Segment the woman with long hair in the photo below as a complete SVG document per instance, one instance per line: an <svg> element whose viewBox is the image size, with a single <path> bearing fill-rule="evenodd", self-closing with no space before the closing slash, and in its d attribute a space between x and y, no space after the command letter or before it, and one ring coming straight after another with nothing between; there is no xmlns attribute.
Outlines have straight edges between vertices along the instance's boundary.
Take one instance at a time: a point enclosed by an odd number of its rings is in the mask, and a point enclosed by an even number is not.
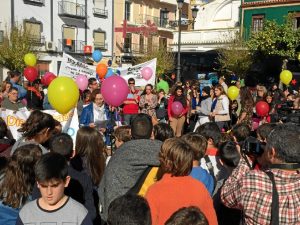
<svg viewBox="0 0 300 225"><path fill-rule="evenodd" d="M211 113L210 115L211 117L217 124L220 129L225 128L230 120L229 107L229 100L226 94L222 85L219 84L215 86L214 91L215 97L212 104Z"/></svg>
<svg viewBox="0 0 300 225"><path fill-rule="evenodd" d="M76 169L80 171L85 170L91 178L93 182L94 186L98 186L102 177L104 170L105 166L104 149L104 144L102 136L99 131L90 127L81 127L77 132L75 148L75 152L76 152L75 156L71 161L71 165Z"/></svg>
<svg viewBox="0 0 300 225"><path fill-rule="evenodd" d="M181 86L177 86L174 91L174 92L170 97L168 103L168 115L170 123L170 125L172 128L175 134L175 136L180 137L182 134L183 127L186 119L186 117L188 110L189 109L187 100L184 94L184 91L182 87ZM179 115L175 115L172 111L172 106L174 102L179 102L182 104L183 108L183 110L181 114Z"/></svg>
<svg viewBox="0 0 300 225"><path fill-rule="evenodd" d="M153 93L153 87L151 84L147 84L142 94L141 95L139 105L140 109L140 113L144 113L156 119L156 111L155 109L158 103L158 99L156 94Z"/></svg>
<svg viewBox="0 0 300 225"><path fill-rule="evenodd" d="M240 90L240 96L241 110L237 123L243 123L247 124L251 129L252 126L252 119L253 113L254 101L252 97L252 95L248 87L241 87Z"/></svg>
<svg viewBox="0 0 300 225"><path fill-rule="evenodd" d="M34 144L27 144L29 145L24 145L17 149L12 156L3 172L0 184L0 224L10 225L14 225L16 222L19 210L27 202L31 200L32 191L35 181L34 168L35 164L42 154L41 150L38 145Z"/></svg>
<svg viewBox="0 0 300 225"><path fill-rule="evenodd" d="M50 114L44 113L38 110L36 110L32 112L28 118L21 126L22 127L17 130L22 133L22 137L14 144L11 151L12 153L19 147L26 144L32 143L34 144L38 144L39 146L42 150L43 154L47 153L48 151L43 145L52 135L53 130L54 132L55 126L56 124L54 119Z"/></svg>

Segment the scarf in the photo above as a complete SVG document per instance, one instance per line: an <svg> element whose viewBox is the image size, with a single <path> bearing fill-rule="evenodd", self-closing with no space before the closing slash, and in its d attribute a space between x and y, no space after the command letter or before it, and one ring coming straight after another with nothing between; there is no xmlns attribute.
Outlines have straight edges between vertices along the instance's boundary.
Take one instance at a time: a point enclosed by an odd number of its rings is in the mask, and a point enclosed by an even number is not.
<svg viewBox="0 0 300 225"><path fill-rule="evenodd" d="M36 89L35 87L28 87L28 89L27 87L28 91L33 91L31 92L35 93L36 97L37 96L41 101L42 97L41 93L37 90Z"/></svg>

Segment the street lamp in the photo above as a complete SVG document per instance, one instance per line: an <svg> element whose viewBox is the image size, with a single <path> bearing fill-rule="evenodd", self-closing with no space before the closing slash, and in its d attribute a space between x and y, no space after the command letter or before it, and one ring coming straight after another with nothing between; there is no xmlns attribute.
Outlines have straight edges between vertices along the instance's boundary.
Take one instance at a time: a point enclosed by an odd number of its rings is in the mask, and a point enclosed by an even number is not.
<svg viewBox="0 0 300 225"><path fill-rule="evenodd" d="M193 17L192 26L193 31L194 30L195 18L196 20L197 14L199 10L195 5L191 10L192 10L192 19Z"/></svg>
<svg viewBox="0 0 300 225"><path fill-rule="evenodd" d="M185 0L177 0L178 8L179 17L178 24L178 45L177 62L177 74L176 81L179 82L181 81L181 70L180 55L181 39L181 25L182 9L184 1Z"/></svg>

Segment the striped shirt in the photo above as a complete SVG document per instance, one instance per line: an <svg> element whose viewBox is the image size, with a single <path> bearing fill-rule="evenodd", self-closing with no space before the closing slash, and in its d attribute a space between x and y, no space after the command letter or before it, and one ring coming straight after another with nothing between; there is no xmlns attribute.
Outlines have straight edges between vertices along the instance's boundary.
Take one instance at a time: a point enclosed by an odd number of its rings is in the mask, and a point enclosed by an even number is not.
<svg viewBox="0 0 300 225"><path fill-rule="evenodd" d="M221 191L221 200L227 207L240 209L243 210L245 224L250 225L269 225L271 220L272 187L272 182L265 172L258 170L250 170L243 158L237 167L225 183ZM279 224L281 225L300 224L300 176L299 171L294 173L287 171L276 169L272 169L279 197Z"/></svg>

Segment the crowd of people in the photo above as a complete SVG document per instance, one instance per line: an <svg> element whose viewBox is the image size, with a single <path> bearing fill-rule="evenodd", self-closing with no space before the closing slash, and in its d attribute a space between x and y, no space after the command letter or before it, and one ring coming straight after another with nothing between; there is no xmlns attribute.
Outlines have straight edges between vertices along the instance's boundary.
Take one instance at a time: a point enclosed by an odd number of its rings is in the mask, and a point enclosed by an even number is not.
<svg viewBox="0 0 300 225"><path fill-rule="evenodd" d="M89 225L94 224L121 225L179 225L300 224L300 126L294 118L298 111L300 98L296 91L287 86L281 89L275 84L268 88L262 85L254 87L241 86L238 80L234 85L240 89L238 98L232 102L227 95L228 87L224 77L220 77L219 83L212 86L201 87L198 81L177 82L168 87L165 76L160 76L158 83L155 87L148 83L142 90L135 86L135 81L132 77L128 81L129 94L121 107L108 106L101 94L101 86L96 78L90 78L87 90L81 93L77 106L79 121L79 127L75 142L70 135L62 132L61 124L42 110L52 108L47 99L46 88L37 80L27 85L20 85L21 73L10 72L8 79L3 82L1 93L1 109L15 111L25 109L31 111L30 115L19 129L22 138L14 140L4 120L0 118L0 224L76 224ZM257 114L255 106L258 101L265 101L269 106L269 112L263 116ZM178 101L183 107L180 114L174 113L171 106Z"/></svg>

